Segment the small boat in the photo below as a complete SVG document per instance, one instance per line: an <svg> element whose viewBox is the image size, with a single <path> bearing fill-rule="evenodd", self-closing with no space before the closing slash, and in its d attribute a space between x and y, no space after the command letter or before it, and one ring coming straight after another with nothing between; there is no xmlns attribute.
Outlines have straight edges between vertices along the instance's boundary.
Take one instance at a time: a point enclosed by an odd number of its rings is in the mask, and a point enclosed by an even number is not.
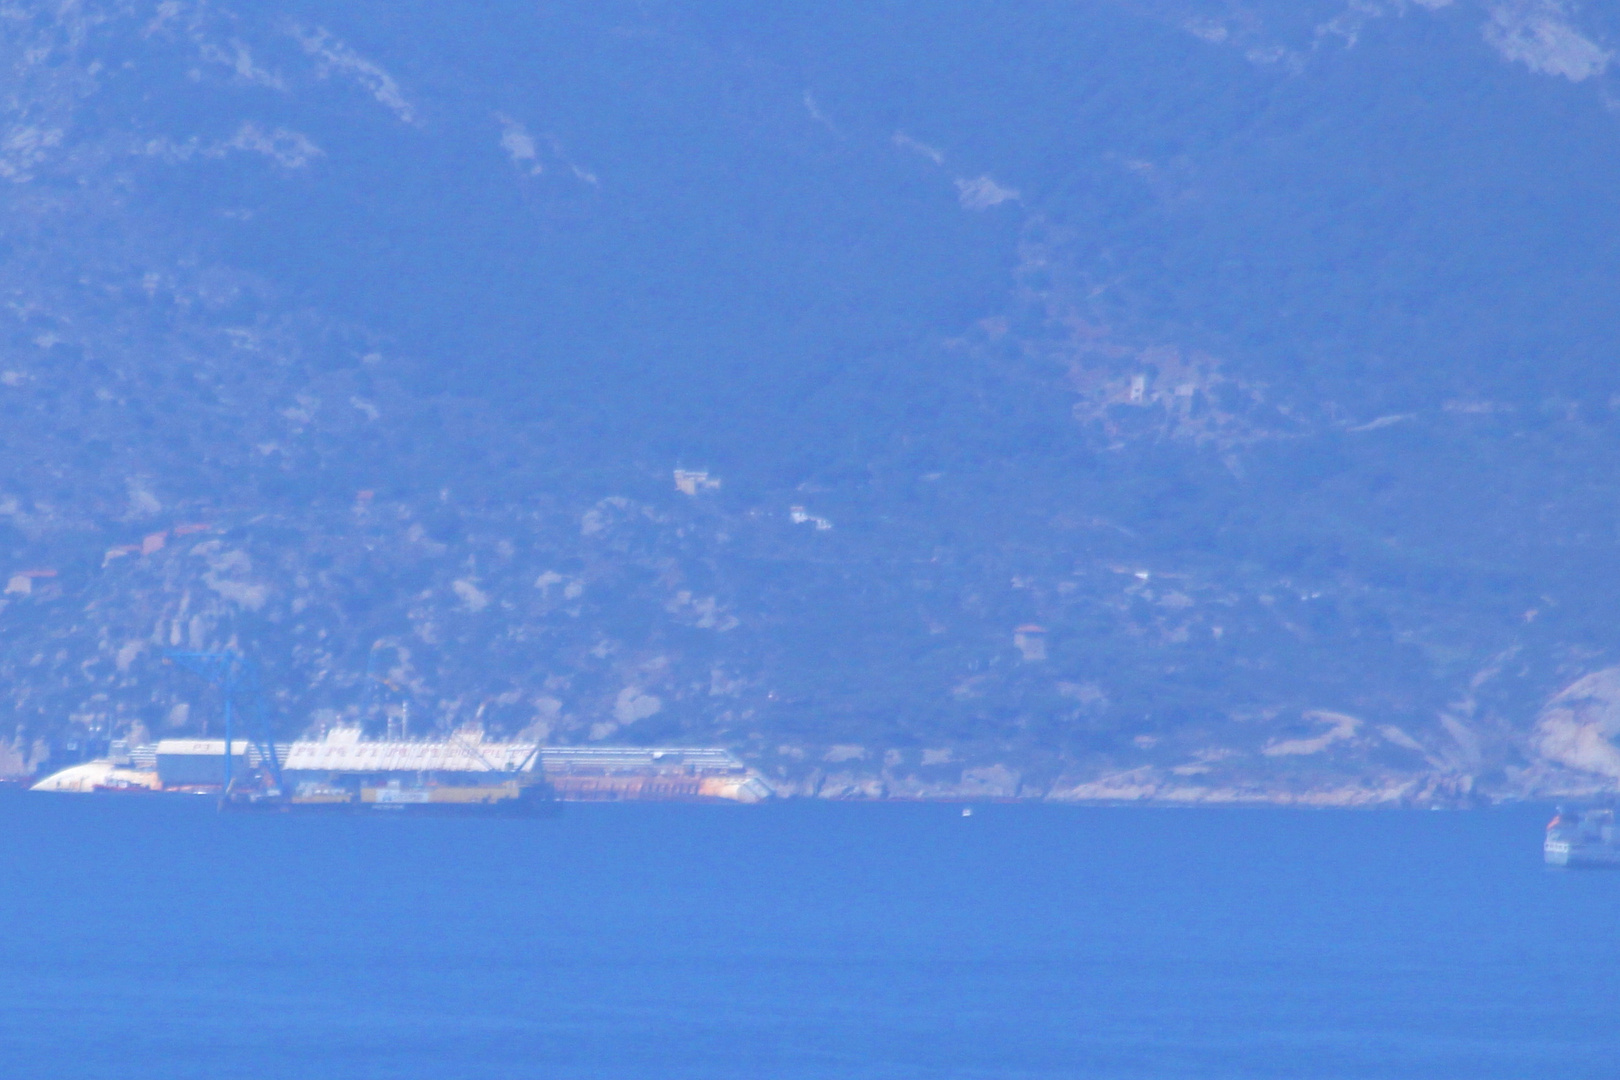
<svg viewBox="0 0 1620 1080"><path fill-rule="evenodd" d="M1620 867L1620 833L1617 829L1614 810L1606 808L1573 811L1560 807L1548 825L1544 845L1544 858L1548 865L1573 868Z"/></svg>

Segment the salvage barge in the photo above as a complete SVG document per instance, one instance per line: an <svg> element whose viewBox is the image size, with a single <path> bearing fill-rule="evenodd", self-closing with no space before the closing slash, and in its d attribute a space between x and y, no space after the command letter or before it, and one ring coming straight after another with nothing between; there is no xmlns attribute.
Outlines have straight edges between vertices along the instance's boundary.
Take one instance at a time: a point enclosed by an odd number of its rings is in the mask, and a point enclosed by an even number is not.
<svg viewBox="0 0 1620 1080"><path fill-rule="evenodd" d="M224 739L165 740L153 745L128 748L116 744L108 758L69 767L35 784L33 791L136 794L163 792L219 795L225 809L354 811L415 814L528 814L549 812L557 801L710 801L754 803L773 795L768 785L727 750L707 748L551 747L530 743L486 741L479 730L467 729L431 740L370 740L356 728L337 727L315 738L275 745L276 768L267 768L265 745L234 740L228 760Z"/></svg>
<svg viewBox="0 0 1620 1080"><path fill-rule="evenodd" d="M324 813L345 812L380 812L410 815L531 817L553 815L559 811L553 791L542 782L521 784L517 782L471 784L417 783L408 785L392 780L383 786L362 785L355 789L337 786L304 785L287 795L277 790L236 789L221 797L221 809L234 811Z"/></svg>

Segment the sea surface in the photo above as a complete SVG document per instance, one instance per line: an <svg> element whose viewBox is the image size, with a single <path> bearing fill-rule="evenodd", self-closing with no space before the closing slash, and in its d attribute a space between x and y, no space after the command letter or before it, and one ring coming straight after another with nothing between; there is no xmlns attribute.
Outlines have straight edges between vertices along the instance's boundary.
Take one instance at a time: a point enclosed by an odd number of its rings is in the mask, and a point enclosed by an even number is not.
<svg viewBox="0 0 1620 1080"><path fill-rule="evenodd" d="M1028 805L977 806L788 802L765 806L573 805L555 820L485 820L219 816L206 799L10 793L0 796L0 1074L11 1080L305 1078L1052 1078L1606 1078L1620 1075L1620 873L1549 871L1539 862L1544 807L1466 812L1341 812L1113 809Z"/></svg>

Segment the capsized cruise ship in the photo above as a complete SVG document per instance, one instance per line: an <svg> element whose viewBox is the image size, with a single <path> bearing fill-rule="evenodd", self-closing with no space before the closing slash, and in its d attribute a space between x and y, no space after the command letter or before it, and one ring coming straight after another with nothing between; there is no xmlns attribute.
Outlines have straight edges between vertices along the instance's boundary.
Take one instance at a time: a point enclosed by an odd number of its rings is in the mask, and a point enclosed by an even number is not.
<svg viewBox="0 0 1620 1080"><path fill-rule="evenodd" d="M548 747L533 743L486 740L476 728L424 740L366 739L358 728L337 727L320 736L275 746L282 776L291 796L301 791L387 792L424 787L474 787L545 782L562 801L715 801L757 803L774 795L767 782L724 748L642 747ZM219 792L225 781L225 743L223 739L173 739L131 748L116 744L107 758L71 766L39 781L32 790L67 793ZM232 772L240 777L258 768L260 751L246 740L232 740Z"/></svg>

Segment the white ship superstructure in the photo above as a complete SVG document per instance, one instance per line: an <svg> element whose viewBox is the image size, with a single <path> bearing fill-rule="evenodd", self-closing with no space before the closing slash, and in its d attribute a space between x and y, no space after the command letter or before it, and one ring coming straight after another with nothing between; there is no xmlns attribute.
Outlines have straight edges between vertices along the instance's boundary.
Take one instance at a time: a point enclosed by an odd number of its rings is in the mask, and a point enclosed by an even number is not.
<svg viewBox="0 0 1620 1080"><path fill-rule="evenodd" d="M717 748L649 747L547 747L537 743L489 740L476 728L425 739L367 739L357 727L335 727L319 736L275 746L282 776L289 793L304 789L336 790L394 784L456 786L546 782L563 801L718 800L746 803L761 802L774 794L768 784L729 750ZM109 758L69 767L36 783L33 790L78 793L133 790L170 791L215 791L224 784L225 741L218 739L171 739L129 751L120 759ZM232 746L233 769L239 776L259 765L260 750L239 739Z"/></svg>

